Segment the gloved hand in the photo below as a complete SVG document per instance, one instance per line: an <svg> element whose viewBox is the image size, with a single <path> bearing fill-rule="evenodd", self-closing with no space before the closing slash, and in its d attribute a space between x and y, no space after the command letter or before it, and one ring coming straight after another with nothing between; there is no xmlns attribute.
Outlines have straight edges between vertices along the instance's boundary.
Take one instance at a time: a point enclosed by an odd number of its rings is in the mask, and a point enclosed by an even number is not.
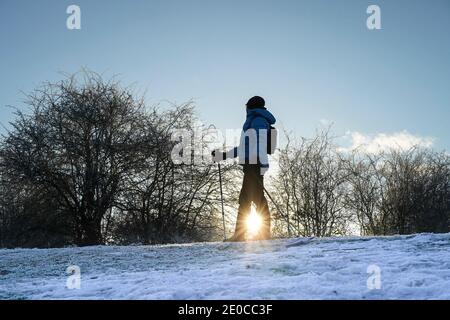
<svg viewBox="0 0 450 320"><path fill-rule="evenodd" d="M213 150L211 153L212 158L214 162L218 162L226 159L226 153L218 150Z"/></svg>

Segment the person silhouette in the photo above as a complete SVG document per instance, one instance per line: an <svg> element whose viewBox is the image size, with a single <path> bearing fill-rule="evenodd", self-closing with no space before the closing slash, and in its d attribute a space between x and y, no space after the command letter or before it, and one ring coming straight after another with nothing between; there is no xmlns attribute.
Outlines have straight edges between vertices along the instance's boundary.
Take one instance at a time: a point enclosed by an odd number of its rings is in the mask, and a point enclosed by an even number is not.
<svg viewBox="0 0 450 320"><path fill-rule="evenodd" d="M259 96L254 96L247 101L246 106L246 120L244 124L240 140L240 145L226 152L222 152L215 150L211 153L215 162L231 158L239 157L239 162L243 167L244 176L242 186L239 197L239 206L234 235L226 241L245 241L246 229L246 220L251 210L252 203L254 203L257 211L262 216L262 226L255 238L263 240L270 239L270 226L271 222L270 213L267 201L264 194L264 175L269 168L267 147L268 139L267 133L276 121L275 117L269 112L265 106L265 100Z"/></svg>

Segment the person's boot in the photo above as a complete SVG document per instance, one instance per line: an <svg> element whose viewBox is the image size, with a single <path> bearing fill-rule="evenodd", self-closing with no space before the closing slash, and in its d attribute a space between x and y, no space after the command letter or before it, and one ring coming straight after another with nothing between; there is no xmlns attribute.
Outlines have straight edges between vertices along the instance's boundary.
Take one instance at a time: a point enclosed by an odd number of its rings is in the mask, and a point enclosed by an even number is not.
<svg viewBox="0 0 450 320"><path fill-rule="evenodd" d="M245 237L245 228L242 219L241 219L237 221L236 227L234 235L226 240L226 242L242 242L246 240Z"/></svg>
<svg viewBox="0 0 450 320"><path fill-rule="evenodd" d="M252 240L270 240L271 238L270 231L261 230L258 234L253 237Z"/></svg>
<svg viewBox="0 0 450 320"><path fill-rule="evenodd" d="M233 236L225 240L227 242L244 242L245 240L244 234L235 232Z"/></svg>

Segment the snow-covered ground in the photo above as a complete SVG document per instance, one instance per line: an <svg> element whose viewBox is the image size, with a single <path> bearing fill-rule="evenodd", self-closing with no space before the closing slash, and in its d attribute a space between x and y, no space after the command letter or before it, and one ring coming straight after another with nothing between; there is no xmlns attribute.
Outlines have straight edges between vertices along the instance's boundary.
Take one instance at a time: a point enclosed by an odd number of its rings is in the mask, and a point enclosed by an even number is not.
<svg viewBox="0 0 450 320"><path fill-rule="evenodd" d="M7 299L450 299L450 234L422 234L414 236L330 238L314 239L310 242L291 246L297 239L278 240L242 243L200 243L185 245L111 247L105 246L78 248L0 250L0 299ZM67 289L66 284L68 275L65 270L72 265L80 266L81 273L81 289ZM376 290L378 280L381 287Z"/></svg>

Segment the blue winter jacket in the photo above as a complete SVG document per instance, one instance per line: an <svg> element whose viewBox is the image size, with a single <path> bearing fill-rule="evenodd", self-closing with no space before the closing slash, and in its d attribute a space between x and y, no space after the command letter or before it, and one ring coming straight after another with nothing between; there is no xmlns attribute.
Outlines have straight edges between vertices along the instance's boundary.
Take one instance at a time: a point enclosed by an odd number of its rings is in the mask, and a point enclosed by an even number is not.
<svg viewBox="0 0 450 320"><path fill-rule="evenodd" d="M247 114L240 140L240 145L227 152L227 157L239 157L239 163L242 164L247 163L258 164L263 168L268 169L269 165L267 151L267 132L276 121L275 117L265 108L259 108L255 109L247 109Z"/></svg>

